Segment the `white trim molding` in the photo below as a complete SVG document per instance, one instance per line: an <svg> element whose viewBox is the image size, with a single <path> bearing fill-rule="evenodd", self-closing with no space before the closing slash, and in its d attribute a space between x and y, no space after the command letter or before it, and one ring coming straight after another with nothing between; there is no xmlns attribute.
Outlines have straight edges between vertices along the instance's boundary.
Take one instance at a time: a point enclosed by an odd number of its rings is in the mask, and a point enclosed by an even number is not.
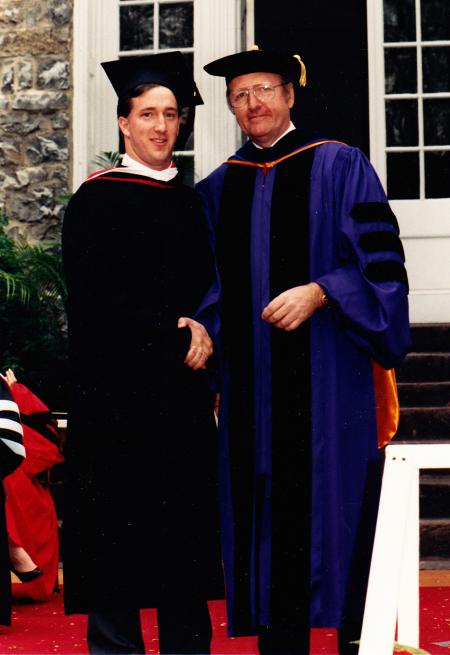
<svg viewBox="0 0 450 655"><path fill-rule="evenodd" d="M245 21L246 41L245 45L246 49L250 49L255 43L255 13L254 0L243 0L245 3Z"/></svg>
<svg viewBox="0 0 450 655"><path fill-rule="evenodd" d="M204 0L194 0L194 42L195 46L194 75L205 104L197 108L195 134L195 175L196 181L202 179L234 152L240 143L241 137L240 131L233 116L227 107L225 83L223 78L209 76L203 69L204 65L213 60L241 50L241 34L238 8L241 4L235 0L222 0L218 1Z"/></svg>
<svg viewBox="0 0 450 655"><path fill-rule="evenodd" d="M370 158L385 188L386 188L386 158L384 150L386 139L384 96L385 73L384 69L383 30L383 0L368 0L367 7L368 40L369 96L370 136Z"/></svg>
<svg viewBox="0 0 450 655"><path fill-rule="evenodd" d="M415 0L415 40L410 42L384 42L384 0L367 0L370 129L370 146L371 160L380 177L383 186L387 189L387 154L394 152L417 152L420 170L420 188L412 191L416 198L391 200L391 206L398 219L406 254L406 264L410 281L410 314L412 323L435 322L450 322L450 265L446 265L450 244L450 198L426 198L425 156L427 152L449 151L450 144L432 145L425 143L423 103L431 98L445 99L450 97L450 92L425 93L423 87L422 52L424 48L450 46L450 41L423 41L421 29L421 0ZM386 101L412 99L417 102L418 142L416 146L386 147ZM387 93L385 86L385 48L407 48L416 48L417 89L415 93Z"/></svg>
<svg viewBox="0 0 450 655"><path fill-rule="evenodd" d="M92 159L102 151L115 150L118 146L118 131L116 117L117 98L100 65L101 62L117 58L119 43L118 11L116 7L111 11L111 0L74 0L74 26L73 49L74 88L73 101L73 190L77 188L89 172L95 168Z"/></svg>

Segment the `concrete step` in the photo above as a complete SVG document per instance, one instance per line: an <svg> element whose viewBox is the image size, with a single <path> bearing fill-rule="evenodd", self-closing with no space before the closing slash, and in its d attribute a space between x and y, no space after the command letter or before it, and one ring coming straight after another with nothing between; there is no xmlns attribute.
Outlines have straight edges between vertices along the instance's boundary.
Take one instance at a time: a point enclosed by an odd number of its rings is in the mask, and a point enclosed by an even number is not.
<svg viewBox="0 0 450 655"><path fill-rule="evenodd" d="M437 351L444 352L450 350L450 324L417 324L411 326L412 346L411 350L417 352L430 352Z"/></svg>
<svg viewBox="0 0 450 655"><path fill-rule="evenodd" d="M412 348L402 365L396 370L401 411L399 431L394 440L397 443L441 443L450 441L450 398L450 324L411 325ZM420 498L420 569L450 569L450 469L421 471Z"/></svg>
<svg viewBox="0 0 450 655"><path fill-rule="evenodd" d="M450 407L407 407L401 409L399 428L395 440L416 441L423 441L427 442L436 441L450 441Z"/></svg>
<svg viewBox="0 0 450 655"><path fill-rule="evenodd" d="M422 470L420 477L420 515L422 519L444 519L450 522L450 470L446 469L440 470Z"/></svg>
<svg viewBox="0 0 450 655"><path fill-rule="evenodd" d="M401 366L396 369L396 374L398 382L433 382L450 381L450 352L411 352L406 357Z"/></svg>
<svg viewBox="0 0 450 655"><path fill-rule="evenodd" d="M426 559L432 557L446 560L450 560L450 521L443 519L421 519L420 524L420 555L421 559Z"/></svg>
<svg viewBox="0 0 450 655"><path fill-rule="evenodd" d="M443 558L430 556L430 557L420 559L420 570L437 571L450 571L450 559Z"/></svg>
<svg viewBox="0 0 450 655"><path fill-rule="evenodd" d="M445 406L450 403L450 381L445 382L404 382L398 383L398 387L399 399L401 407L432 407Z"/></svg>

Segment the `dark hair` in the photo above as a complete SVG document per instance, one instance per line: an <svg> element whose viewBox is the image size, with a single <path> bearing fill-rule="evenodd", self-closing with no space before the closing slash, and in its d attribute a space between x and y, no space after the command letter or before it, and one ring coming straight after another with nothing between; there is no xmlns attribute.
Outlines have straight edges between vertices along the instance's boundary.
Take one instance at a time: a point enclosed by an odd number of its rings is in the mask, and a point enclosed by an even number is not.
<svg viewBox="0 0 450 655"><path fill-rule="evenodd" d="M153 83L149 83L147 84L142 84L135 87L122 96L119 96L118 100L117 111L117 116L120 117L122 116L126 118L129 114L132 108L132 99L141 95L146 91L161 85Z"/></svg>

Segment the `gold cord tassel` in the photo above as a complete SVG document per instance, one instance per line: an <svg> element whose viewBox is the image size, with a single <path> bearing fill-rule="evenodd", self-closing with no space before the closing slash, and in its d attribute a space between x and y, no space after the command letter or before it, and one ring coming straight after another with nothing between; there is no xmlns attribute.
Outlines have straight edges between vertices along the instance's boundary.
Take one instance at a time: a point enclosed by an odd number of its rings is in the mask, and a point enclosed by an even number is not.
<svg viewBox="0 0 450 655"><path fill-rule="evenodd" d="M295 58L299 61L300 65L301 72L299 80L299 85L302 87L306 86L307 82L306 69L305 65L300 56L301 55L295 54L294 57Z"/></svg>

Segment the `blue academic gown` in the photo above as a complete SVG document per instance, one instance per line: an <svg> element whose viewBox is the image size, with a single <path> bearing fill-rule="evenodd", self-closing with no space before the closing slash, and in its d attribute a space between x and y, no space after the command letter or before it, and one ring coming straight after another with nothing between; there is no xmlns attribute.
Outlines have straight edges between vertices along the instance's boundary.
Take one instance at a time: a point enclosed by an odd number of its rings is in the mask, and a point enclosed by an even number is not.
<svg viewBox="0 0 450 655"><path fill-rule="evenodd" d="M272 519L271 496L272 446L276 438L271 429L271 327L259 318L270 299L270 230L273 192L280 167L309 151L312 161L309 178L308 220L309 280L318 282L326 291L330 307L316 312L310 320L309 352L311 469L310 576L310 626L338 627L361 616L379 489L379 456L372 360L389 369L400 363L410 344L407 296L408 288L397 224L374 168L360 150L332 140L316 145L318 141L293 131L265 154L269 166L256 166L252 191L249 247L254 351L253 391L254 413L254 476L264 475L268 483L260 497L259 524L252 530L249 576L250 626L239 628L240 598L236 596L235 562L237 543L235 528L236 499L232 486L230 443L230 427L228 421L230 374L226 358L222 362L222 388L219 424L220 446L222 536L230 634L255 633L258 627L271 624L271 579ZM245 162L261 164L263 156L249 141L237 153L197 185L210 226L212 243L215 242L225 180L230 168ZM295 206L289 207L292 221L298 220Z"/></svg>

